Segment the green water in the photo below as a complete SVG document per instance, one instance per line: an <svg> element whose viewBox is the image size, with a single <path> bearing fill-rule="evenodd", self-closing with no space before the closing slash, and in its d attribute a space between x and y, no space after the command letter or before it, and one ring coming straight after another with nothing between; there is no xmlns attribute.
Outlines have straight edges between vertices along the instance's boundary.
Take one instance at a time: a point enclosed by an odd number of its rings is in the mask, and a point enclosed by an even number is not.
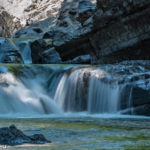
<svg viewBox="0 0 150 150"><path fill-rule="evenodd" d="M8 126L14 124L26 134L31 135L37 133L41 133L45 135L47 139L52 141L52 144L40 145L25 145L3 148L3 146L0 147L0 150L4 149L13 150L150 150L150 118L141 119L143 118L91 118L85 117L87 118L55 118L23 119L0 119L0 127Z"/></svg>

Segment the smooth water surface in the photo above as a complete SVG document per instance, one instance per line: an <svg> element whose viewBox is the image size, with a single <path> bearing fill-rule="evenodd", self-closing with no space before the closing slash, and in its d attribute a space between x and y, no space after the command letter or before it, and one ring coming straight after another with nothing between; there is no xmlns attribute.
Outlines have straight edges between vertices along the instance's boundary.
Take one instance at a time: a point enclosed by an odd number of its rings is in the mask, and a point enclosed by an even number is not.
<svg viewBox="0 0 150 150"><path fill-rule="evenodd" d="M51 144L41 145L27 145L29 144L19 146L7 147L8 150L110 150L150 150L150 118L146 117L144 118L140 117L120 116L116 117L112 116L103 115L99 117L86 117L77 115L79 116L58 117L36 118L18 118L14 119L10 118L6 119L6 118L0 119L0 127L8 126L14 124L25 133L29 135L37 133L41 133L45 135L47 139L51 140L52 142ZM4 148L1 145L0 150Z"/></svg>

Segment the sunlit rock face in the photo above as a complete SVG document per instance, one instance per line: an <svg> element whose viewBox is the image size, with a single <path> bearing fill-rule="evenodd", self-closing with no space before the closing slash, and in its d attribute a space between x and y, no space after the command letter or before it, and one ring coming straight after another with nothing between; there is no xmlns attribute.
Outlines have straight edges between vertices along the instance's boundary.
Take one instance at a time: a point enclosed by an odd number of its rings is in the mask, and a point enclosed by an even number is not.
<svg viewBox="0 0 150 150"><path fill-rule="evenodd" d="M21 26L19 21L15 19L15 17L13 16L2 7L0 5L0 37L10 37L11 33L16 32Z"/></svg>
<svg viewBox="0 0 150 150"><path fill-rule="evenodd" d="M17 29L18 29L25 26L38 22L45 19L50 18L56 17L59 12L60 7L63 0L27 0L4 0L6 1L0 0L0 6L4 7L5 11L10 15L14 17L13 18L12 23L14 23L17 25L21 24L20 25ZM3 36L8 36L16 31L17 30L11 30L9 34L3 34ZM9 24L10 26L13 24Z"/></svg>

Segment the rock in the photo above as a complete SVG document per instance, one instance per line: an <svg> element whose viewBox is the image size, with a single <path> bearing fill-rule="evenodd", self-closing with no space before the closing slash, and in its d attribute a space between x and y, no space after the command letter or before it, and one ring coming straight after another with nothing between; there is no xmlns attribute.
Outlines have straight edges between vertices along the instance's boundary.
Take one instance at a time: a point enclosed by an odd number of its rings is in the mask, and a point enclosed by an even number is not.
<svg viewBox="0 0 150 150"><path fill-rule="evenodd" d="M1 19L0 24L0 37L10 37L10 35L14 32L16 32L20 27L21 29L21 26L19 22L17 21L19 20L15 20L15 19L10 13L9 15L9 11L8 13L4 8L0 6L0 21Z"/></svg>
<svg viewBox="0 0 150 150"><path fill-rule="evenodd" d="M11 36L14 38L32 38L37 39L42 38L47 39L51 39L52 43L50 47L54 47L63 62L67 62L75 59L78 57L82 57L85 55L91 55L91 64L108 63L116 63L121 62L125 60L149 60L150 56L148 55L150 44L150 1L146 0L137 1L135 0L115 0L72 0L73 1L66 0L56 1L58 0L46 1L47 0L42 1L38 0L34 1L29 0L20 2L20 5L16 5L16 1L10 1L6 0L5 4L2 0L0 1L7 13L9 9L9 14L19 19L22 25L22 26L29 25L28 27L23 28ZM48 13L52 8L53 10L52 12ZM40 59L38 63L43 63ZM23 19L23 13L26 16ZM37 57L42 57L42 54ZM42 52L46 53L44 49ZM17 11L21 12L16 14Z"/></svg>
<svg viewBox="0 0 150 150"><path fill-rule="evenodd" d="M54 47L51 48L47 50L42 53L43 62L46 64L58 64L63 63L60 57L58 52L56 51Z"/></svg>
<svg viewBox="0 0 150 150"><path fill-rule="evenodd" d="M51 48L51 41L48 41L41 39L38 40L36 40L31 43L31 51L32 63L36 64L40 64L45 63L44 57L43 54L47 52L44 52ZM48 55L47 57L49 57Z"/></svg>
<svg viewBox="0 0 150 150"><path fill-rule="evenodd" d="M91 29L93 25L93 19L94 13L96 9L96 0L76 0L69 2L65 0L65 1L62 2L61 8L58 16L56 19L46 20L40 22L29 26L22 29L11 36L14 38L35 38L37 37L47 39L52 39L52 42L54 49L55 47L60 56L63 61L71 60L77 58L75 57L81 56L82 59L84 55L89 55L89 52L87 48L83 51L78 50L77 46L72 43L71 46L71 50L74 46L74 50L72 54L67 55L69 47L67 46L64 48L62 48L63 52L63 55L60 51L61 47L58 47L65 43L83 34L87 33L92 30ZM83 41L86 45L88 42L88 40L85 41L83 38ZM64 55L69 59L64 59L63 56ZM73 60L74 63L77 60ZM77 56L74 56L74 52L75 54ZM90 50L90 45L89 48Z"/></svg>
<svg viewBox="0 0 150 150"><path fill-rule="evenodd" d="M150 104L145 104L147 105L143 105L136 107L130 108L120 112L122 113L120 114L123 114L128 115L126 114L130 115L128 114L133 115L146 116L150 116Z"/></svg>
<svg viewBox="0 0 150 150"><path fill-rule="evenodd" d="M59 16L57 20L56 25L47 32L45 33L44 38L53 38L54 41L53 42L54 46L59 46L81 35L89 32L93 24L92 25L93 21L92 18L96 9L96 1L94 0L74 0L69 2L66 0L62 3L62 6L60 10Z"/></svg>
<svg viewBox="0 0 150 150"><path fill-rule="evenodd" d="M48 142L47 139L41 134L35 134L31 136L31 140L32 140L34 144L43 144L47 143ZM46 141L47 141L47 142L46 142Z"/></svg>
<svg viewBox="0 0 150 150"><path fill-rule="evenodd" d="M38 22L30 25L31 26L26 26L22 28L13 34L12 35L11 37L14 38L22 38L39 39L41 38L42 40L42 38L45 33L46 32L47 32L50 27L51 26L52 26L55 20L56 19L51 18L48 18L48 19L41 21Z"/></svg>
<svg viewBox="0 0 150 150"><path fill-rule="evenodd" d="M4 38L0 38L0 62L3 63L20 63L24 62L22 60L21 54L20 56L19 50L13 42L9 39Z"/></svg>
<svg viewBox="0 0 150 150"><path fill-rule="evenodd" d="M60 7L63 0L50 0L52 1L46 0L25 0L20 1L16 0L4 0L6 1L0 0L0 5L5 9L6 13L10 14L10 16L13 16L13 20L12 20L11 24L14 24L19 27L16 29L20 29L22 27L28 26L30 25L46 19L51 18L56 18L56 17L59 12ZM9 30L8 32L8 36L9 35L15 32L17 30ZM42 28L39 30L38 28L38 30L34 28L34 32L33 30L32 33L37 32L41 32ZM19 31L19 33L22 32L22 34L25 34L25 30L29 33L26 29L26 28L22 30L24 31ZM7 34L3 34L3 36L7 36ZM7 19L9 19L8 16ZM18 36L18 35L19 34L15 35ZM33 35L31 34L30 34L31 36Z"/></svg>
<svg viewBox="0 0 150 150"><path fill-rule="evenodd" d="M150 1L143 0L141 1L131 0L126 1L126 3L122 0L118 1L108 0L107 1L103 0L97 0L97 10L93 13L92 18L93 18L91 23L92 25L90 29L86 32L81 32L77 31L76 36L72 36L70 39L62 36L61 40L64 38L68 40L63 43L56 44L56 50L60 53L61 59L67 61L70 55L72 59L81 55L90 54L92 58L92 63L113 63L120 62L126 60L149 60L150 58L148 54L149 49L150 45L149 46L150 36L150 24L149 20L150 16ZM83 30L86 27L82 26ZM57 41L61 41L58 38Z"/></svg>
<svg viewBox="0 0 150 150"><path fill-rule="evenodd" d="M30 136L25 135L22 131L18 130L14 125L12 125L9 127L0 128L0 145L18 145L27 143L34 144L39 144L52 143L46 139L42 134L37 134Z"/></svg>
<svg viewBox="0 0 150 150"><path fill-rule="evenodd" d="M79 56L73 59L73 60L65 61L62 63L71 64L90 64L91 62L91 56L89 55L81 55L83 56Z"/></svg>

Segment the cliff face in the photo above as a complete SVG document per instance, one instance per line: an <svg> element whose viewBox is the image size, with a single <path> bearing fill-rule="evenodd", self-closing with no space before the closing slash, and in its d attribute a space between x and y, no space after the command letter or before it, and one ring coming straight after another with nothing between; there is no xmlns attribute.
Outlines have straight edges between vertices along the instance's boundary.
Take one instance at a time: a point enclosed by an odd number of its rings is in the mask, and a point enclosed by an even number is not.
<svg viewBox="0 0 150 150"><path fill-rule="evenodd" d="M70 56L75 57L78 55L87 53L91 55L92 59L92 63L112 63L119 62L125 60L150 59L150 55L147 55L149 51L150 44L150 1L144 0L139 1L133 0L115 0L117 1L109 0L97 0L97 9L93 17L93 26L91 30L87 34L83 34L61 45L56 48L60 54L63 60L67 60Z"/></svg>
<svg viewBox="0 0 150 150"><path fill-rule="evenodd" d="M73 1L64 0L61 4L61 8L57 18L53 20L45 20L41 22L22 29L15 33L12 37L19 38L38 38L51 39L52 43L50 47L52 47L57 50L63 62L67 62L71 60L75 60L79 57L83 57L88 55L88 59L89 57L88 62L99 64L97 63L111 63L120 62L126 60L146 60L150 59L150 56L148 55L150 44L150 0L139 0L141 1L133 0L114 0L72 0Z"/></svg>
<svg viewBox="0 0 150 150"><path fill-rule="evenodd" d="M150 56L148 55L150 44L150 0L139 0L141 1L133 0L114 0L71 0L73 1L65 0L58 1L56 0L49 1L45 0L43 1L37 0L9 1L3 2L5 1L0 0L0 2L5 8L5 14L0 15L2 19L1 28L5 28L5 30L1 30L1 36L8 35L21 26L30 25L23 28L18 31L12 35L12 38L44 39L49 39L51 41L48 46L42 46L42 50L36 50L41 52L37 57L45 57L49 58L50 53L48 53L50 48L58 52L62 61L62 63L83 63L82 59L87 63L113 63L120 62L126 60L149 60ZM39 61L32 61L38 63L45 63L52 62L45 60ZM13 27L14 23L18 19L17 27ZM36 60L41 60L40 58L36 58ZM32 52L32 47L37 47L32 45L31 50ZM7 23L6 21L8 17L9 18Z"/></svg>

